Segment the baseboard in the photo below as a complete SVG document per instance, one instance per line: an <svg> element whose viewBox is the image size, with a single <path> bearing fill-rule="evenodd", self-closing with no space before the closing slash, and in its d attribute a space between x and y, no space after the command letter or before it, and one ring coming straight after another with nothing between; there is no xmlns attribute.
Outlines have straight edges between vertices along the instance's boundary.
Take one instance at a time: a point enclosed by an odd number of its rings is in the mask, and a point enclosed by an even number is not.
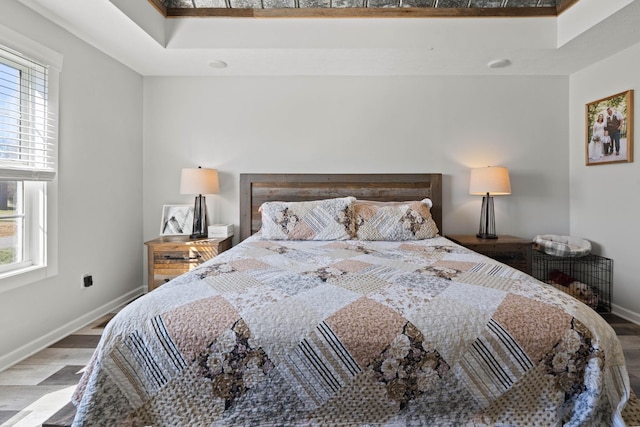
<svg viewBox="0 0 640 427"><path fill-rule="evenodd" d="M140 287L82 316L15 350L7 354L0 357L0 372L46 348L63 338L77 331L103 316L125 305L146 291L146 287Z"/></svg>
<svg viewBox="0 0 640 427"><path fill-rule="evenodd" d="M640 314L637 313L619 306L615 304L612 304L612 313L624 319L636 324L640 325Z"/></svg>

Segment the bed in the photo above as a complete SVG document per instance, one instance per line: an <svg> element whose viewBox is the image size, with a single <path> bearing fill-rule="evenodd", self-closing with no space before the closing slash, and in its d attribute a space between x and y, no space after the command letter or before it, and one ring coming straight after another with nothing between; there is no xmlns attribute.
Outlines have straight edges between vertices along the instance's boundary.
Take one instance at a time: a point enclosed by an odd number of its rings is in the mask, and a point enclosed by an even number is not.
<svg viewBox="0 0 640 427"><path fill-rule="evenodd" d="M622 348L612 328L594 311L577 300L517 270L466 249L443 237L441 174L241 174L240 244L129 304L108 325L72 399L77 408L74 426L550 426L620 426L637 424L638 403L630 389Z"/></svg>

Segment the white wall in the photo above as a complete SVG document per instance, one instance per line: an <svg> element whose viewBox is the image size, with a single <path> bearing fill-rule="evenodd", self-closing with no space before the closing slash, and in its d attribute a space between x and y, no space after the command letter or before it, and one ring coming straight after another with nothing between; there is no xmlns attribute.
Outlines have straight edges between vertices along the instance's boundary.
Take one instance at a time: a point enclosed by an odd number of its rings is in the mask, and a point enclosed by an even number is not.
<svg viewBox="0 0 640 427"><path fill-rule="evenodd" d="M144 77L144 236L147 240L158 236L162 204L170 203L192 203L193 197L179 194L180 168L200 166L220 169L221 194L208 197L210 216L214 221L238 224L239 173L278 172L313 173L365 173L440 172L444 174L444 233L476 233L478 228L481 198L468 195L469 168L490 165L508 166L511 174L513 194L495 199L498 232L530 238L541 233L569 233L568 133L567 118L568 77L270 77L260 78Z"/></svg>
<svg viewBox="0 0 640 427"><path fill-rule="evenodd" d="M570 128L571 234L589 239L595 244L596 253L613 259L613 308L616 313L640 323L640 294L638 287L640 268L637 245L640 240L640 227L637 222L640 217L640 199L638 195L640 184L640 172L637 153L635 162L590 166L585 166L585 104L631 89L635 90L635 105L637 105L640 88L640 43L618 54L589 67L570 77Z"/></svg>
<svg viewBox="0 0 640 427"><path fill-rule="evenodd" d="M78 328L141 291L143 264L141 201L142 195L142 80L140 76L13 0L2 0L0 23L64 55L63 71L60 75L59 175L58 228L59 274L53 278L12 290L0 293L0 369L51 343ZM94 275L94 287L81 289L81 277L87 271Z"/></svg>

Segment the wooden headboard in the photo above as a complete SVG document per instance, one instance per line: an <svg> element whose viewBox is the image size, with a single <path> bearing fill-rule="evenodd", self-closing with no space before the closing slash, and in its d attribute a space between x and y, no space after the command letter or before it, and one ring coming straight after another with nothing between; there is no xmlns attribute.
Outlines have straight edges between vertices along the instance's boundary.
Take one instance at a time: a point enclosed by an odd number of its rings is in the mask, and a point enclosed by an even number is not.
<svg viewBox="0 0 640 427"><path fill-rule="evenodd" d="M443 236L442 219L442 174L240 174L240 242L259 230L261 226L261 215L258 210L262 203L269 201L285 201L289 202L315 200L339 197L352 196L362 200L385 201L410 201L430 198L433 203L431 214Z"/></svg>

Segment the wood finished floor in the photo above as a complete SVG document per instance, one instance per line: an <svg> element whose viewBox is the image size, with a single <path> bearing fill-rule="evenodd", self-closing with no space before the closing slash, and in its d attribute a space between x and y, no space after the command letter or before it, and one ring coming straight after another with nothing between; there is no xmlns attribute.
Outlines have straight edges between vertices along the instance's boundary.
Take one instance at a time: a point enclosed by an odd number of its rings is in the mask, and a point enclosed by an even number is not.
<svg viewBox="0 0 640 427"><path fill-rule="evenodd" d="M70 398L97 345L106 324L115 314L109 314L71 335L4 371L0 372L0 427L70 426L75 409L70 402Z"/></svg>
<svg viewBox="0 0 640 427"><path fill-rule="evenodd" d="M105 324L114 314L110 314L60 341L18 364L0 373L0 427L34 427L38 426L49 427L70 426L75 410L70 401L70 397L98 342ZM622 344L632 387L636 395L640 396L640 326L612 314L601 314L615 330Z"/></svg>

